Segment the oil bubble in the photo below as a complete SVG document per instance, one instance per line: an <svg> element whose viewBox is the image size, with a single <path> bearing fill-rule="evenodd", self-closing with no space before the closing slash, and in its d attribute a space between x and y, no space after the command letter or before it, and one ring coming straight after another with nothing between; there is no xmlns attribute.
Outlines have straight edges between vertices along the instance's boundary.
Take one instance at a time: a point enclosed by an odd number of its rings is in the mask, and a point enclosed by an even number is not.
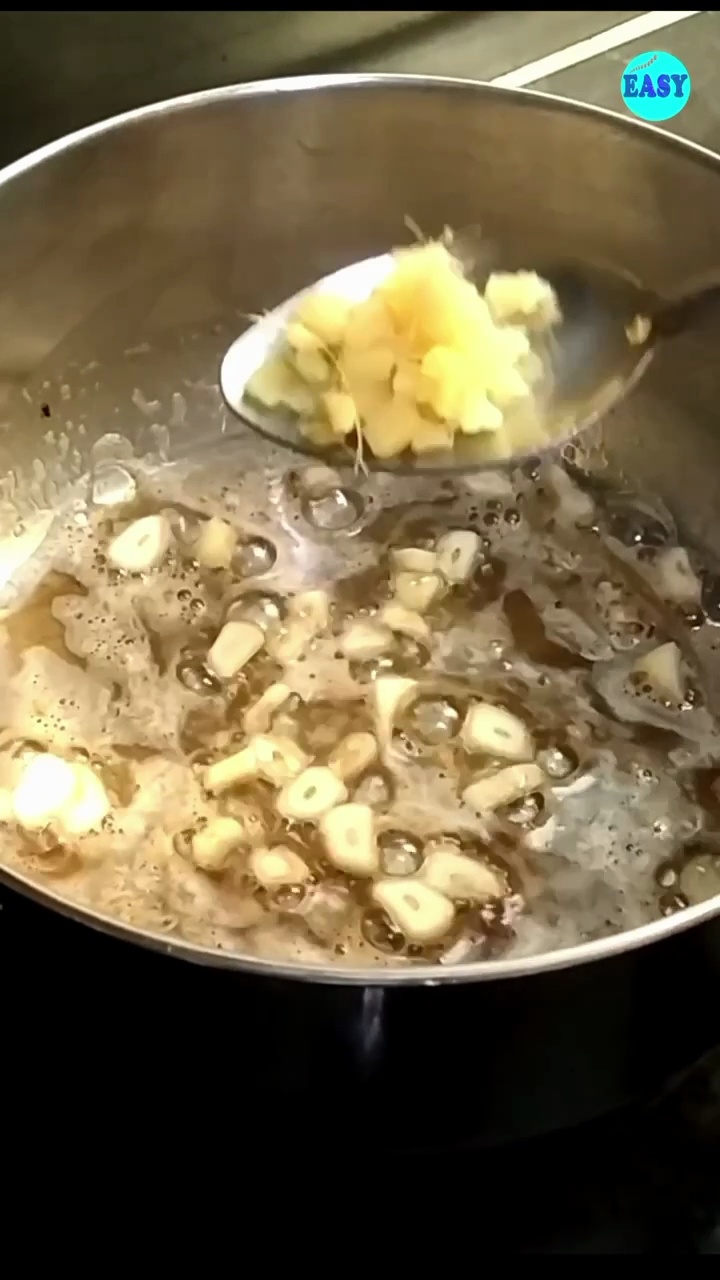
<svg viewBox="0 0 720 1280"><path fill-rule="evenodd" d="M458 734L462 719L460 710L457 704L446 698L429 695L417 699L410 708L405 719L405 724L409 733L427 745L438 745L450 741Z"/></svg>
<svg viewBox="0 0 720 1280"><path fill-rule="evenodd" d="M260 537L255 537L240 541L232 560L232 568L235 573L244 577L257 577L268 573L273 567L277 558L277 552L275 546L267 539Z"/></svg>
<svg viewBox="0 0 720 1280"><path fill-rule="evenodd" d="M190 691L196 694L206 694L219 692L221 687L219 682L200 659L194 656L190 656L180 659L176 669L176 675L181 684Z"/></svg>
<svg viewBox="0 0 720 1280"><path fill-rule="evenodd" d="M353 490L337 487L328 489L321 494L311 493L303 498L301 506L304 519L315 528L325 532L341 531L349 528L357 522L363 511L363 503L361 497Z"/></svg>
<svg viewBox="0 0 720 1280"><path fill-rule="evenodd" d="M379 834L378 841L381 866L384 873L391 876L407 876L416 873L422 864L423 856L421 843L411 834L396 830L389 830Z"/></svg>

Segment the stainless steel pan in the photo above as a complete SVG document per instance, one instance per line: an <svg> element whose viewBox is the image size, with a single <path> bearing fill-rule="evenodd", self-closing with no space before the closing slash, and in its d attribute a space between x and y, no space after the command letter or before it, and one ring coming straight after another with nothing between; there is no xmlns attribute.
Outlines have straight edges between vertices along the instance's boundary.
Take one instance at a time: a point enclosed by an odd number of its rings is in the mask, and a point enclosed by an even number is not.
<svg viewBox="0 0 720 1280"><path fill-rule="evenodd" d="M543 95L424 77L339 76L268 82L195 94L148 107L83 130L7 167L0 175L0 434L6 526L38 483L52 503L62 502L69 458L80 477L96 440L111 429L139 439L149 424L133 395L139 376L127 353L149 344L141 392L167 415L185 371L177 334L190 335L211 384L233 325L310 281L395 242L406 214L428 230L479 223L511 253L608 262L670 297L720 264L720 158L636 121ZM661 1025L658 970L677 972L677 956L707 955L720 898L624 933L538 956L447 967L426 965L377 971L306 969L207 950L136 931L80 910L28 879L4 870L2 878L43 903L121 937L205 966L239 971L260 1003L292 978L339 987L316 1018L320 1045L329 1022L349 1017L343 1070L372 1072L383 1044L399 1035L385 1021L407 987L405 1054L422 1052L428 998L441 1015L450 1063L467 1050L469 1027L495 1022L492 1045L516 1041L510 1075L493 1062L488 1088L512 1077L514 1095L533 1091L575 1053L566 1031L583 1008L584 1061L610 1042L617 1045L600 1087L583 1086L566 1108L544 1096L539 1127L600 1109L635 1088L646 1070L672 1061L672 1035L638 1036L637 1028ZM608 474L658 496L711 565L720 551L717 511L720 439L717 429L717 333L711 322L675 344L592 442ZM194 415L192 410L170 432L172 457L215 446L222 435L223 413ZM539 1041L545 1016L556 1052L539 1072L519 1073L515 1029L531 1011L531 1040ZM712 679L716 631L709 627L700 658ZM461 1007L457 984L471 984Z"/></svg>

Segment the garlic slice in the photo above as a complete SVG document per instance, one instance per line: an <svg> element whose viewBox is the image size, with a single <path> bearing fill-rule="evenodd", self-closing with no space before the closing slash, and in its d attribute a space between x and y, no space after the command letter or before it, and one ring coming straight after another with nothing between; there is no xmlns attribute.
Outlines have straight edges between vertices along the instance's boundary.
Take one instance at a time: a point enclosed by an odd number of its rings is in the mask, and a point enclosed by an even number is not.
<svg viewBox="0 0 720 1280"><path fill-rule="evenodd" d="M288 613L290 617L300 620L307 624L309 630L316 635L328 628L330 617L330 602L328 593L322 590L313 590L300 593L291 598L288 604Z"/></svg>
<svg viewBox="0 0 720 1280"><path fill-rule="evenodd" d="M471 753L482 752L492 756L513 761L523 761L532 760L535 754L535 746L531 735L522 721L516 716L503 708L480 701L469 708L461 730L461 739L465 750Z"/></svg>
<svg viewBox="0 0 720 1280"><path fill-rule="evenodd" d="M660 592L666 599L678 604L697 604L701 601L702 591L701 582L693 571L687 551L681 547L671 547L659 553L655 566Z"/></svg>
<svg viewBox="0 0 720 1280"><path fill-rule="evenodd" d="M438 557L434 550L410 547L406 548L393 549L390 554L391 564L395 572L406 571L416 574L430 574L435 571Z"/></svg>
<svg viewBox="0 0 720 1280"><path fill-rule="evenodd" d="M248 860L248 868L259 884L269 889L290 885L301 885L311 879L311 870L305 861L293 850L282 844L269 848L259 848L252 851Z"/></svg>
<svg viewBox="0 0 720 1280"><path fill-rule="evenodd" d="M371 733L360 731L348 735L337 743L328 757L328 765L344 782L356 778L374 762L378 754L378 746L376 738Z"/></svg>
<svg viewBox="0 0 720 1280"><path fill-rule="evenodd" d="M392 633L388 628L364 621L355 621L340 638L339 648L343 655L350 660L359 661L366 661L384 655L393 645L393 638Z"/></svg>
<svg viewBox="0 0 720 1280"><path fill-rule="evenodd" d="M378 616L378 621L392 632L401 635L420 641L426 641L432 636L431 628L420 613L406 608L402 604L390 602L383 607Z"/></svg>
<svg viewBox="0 0 720 1280"><path fill-rule="evenodd" d="M506 889L500 876L487 865L453 849L437 848L427 854L421 872L422 881L450 899L474 901L502 897Z"/></svg>
<svg viewBox="0 0 720 1280"><path fill-rule="evenodd" d="M273 716L288 700L292 695L292 691L288 685L278 682L268 687L264 692L243 714L243 727L248 734L261 734L266 732L270 729Z"/></svg>
<svg viewBox="0 0 720 1280"><path fill-rule="evenodd" d="M363 877L373 875L379 865L379 853L374 832L374 814L369 806L357 803L343 803L332 809L321 818L319 825L329 860L335 867L351 876Z"/></svg>
<svg viewBox="0 0 720 1280"><path fill-rule="evenodd" d="M194 834L191 843L192 857L197 866L206 871L215 872L225 868L233 852L243 844L245 837L245 832L241 823L231 817L219 816L210 820L206 826Z"/></svg>
<svg viewBox="0 0 720 1280"><path fill-rule="evenodd" d="M532 764L516 764L482 777L470 784L462 793L462 800L481 815L511 803L544 786L547 781L545 774L537 765Z"/></svg>
<svg viewBox="0 0 720 1280"><path fill-rule="evenodd" d="M73 766L65 760L50 753L40 753L30 758L23 770L19 782L12 795L12 807L14 818L20 825L29 830L39 830L48 825L70 800L75 788L77 779Z"/></svg>
<svg viewBox="0 0 720 1280"><path fill-rule="evenodd" d="M108 548L107 557L112 567L122 571L134 574L147 572L159 565L166 554L172 541L172 531L169 521L163 516L158 514L143 517L135 521L113 539Z"/></svg>
<svg viewBox="0 0 720 1280"><path fill-rule="evenodd" d="M252 746L248 745L243 749L208 766L205 771L203 781L206 790L212 794L218 794L234 786L259 776L259 766L257 756Z"/></svg>
<svg viewBox="0 0 720 1280"><path fill-rule="evenodd" d="M237 544L238 536L234 528L227 521L215 516L204 522L194 546L194 554L197 561L205 567L212 569L229 568Z"/></svg>
<svg viewBox="0 0 720 1280"><path fill-rule="evenodd" d="M451 930L455 916L455 907L449 899L435 889L417 879L406 878L378 881L372 888L372 898L387 914L395 926L410 943L427 944L439 940Z"/></svg>
<svg viewBox="0 0 720 1280"><path fill-rule="evenodd" d="M266 836L266 831L263 813L259 806L236 796L226 798L225 805L226 812L240 825L242 833L242 842L252 846L264 843Z"/></svg>
<svg viewBox="0 0 720 1280"><path fill-rule="evenodd" d="M262 629L254 623L238 620L225 623L207 654L207 666L215 675L224 680L232 679L260 649L265 641L265 635Z"/></svg>
<svg viewBox="0 0 720 1280"><path fill-rule="evenodd" d="M77 763L72 764L50 753L42 753L30 759L13 794L13 814L19 824L30 830L40 830L52 822L67 836L79 835L98 830L110 810L110 801L102 782L87 765Z"/></svg>
<svg viewBox="0 0 720 1280"><path fill-rule="evenodd" d="M315 637L327 629L330 619L330 603L328 593L319 589L296 594L288 603L288 621L274 629L267 642L268 653L284 666L292 664L303 657Z"/></svg>
<svg viewBox="0 0 720 1280"><path fill-rule="evenodd" d="M422 614L429 608L442 591L442 581L437 574L422 574L403 571L396 574L393 581L394 592L400 604L407 609Z"/></svg>
<svg viewBox="0 0 720 1280"><path fill-rule="evenodd" d="M80 835L99 830L111 807L109 798L102 782L87 765L77 764L73 766L76 777L76 785L70 799L58 814L57 820L63 831L69 835Z"/></svg>
<svg viewBox="0 0 720 1280"><path fill-rule="evenodd" d="M438 557L437 568L448 583L455 584L464 582L471 576L481 544L481 540L478 534L471 530L454 530L447 533L440 538L437 545Z"/></svg>
<svg viewBox="0 0 720 1280"><path fill-rule="evenodd" d="M336 806L345 802L348 795L346 787L333 770L324 766L312 766L304 771L284 786L277 797L276 806L278 813L286 818L298 821L313 821L319 819Z"/></svg>
<svg viewBox="0 0 720 1280"><path fill-rule="evenodd" d="M251 746L255 754L260 775L272 785L279 786L298 776L310 766L312 758L299 745L293 738L279 734L260 734L251 739Z"/></svg>
<svg viewBox="0 0 720 1280"><path fill-rule="evenodd" d="M637 658L632 669L640 678L645 677L658 693L677 703L684 702L686 689L681 666L681 653L677 644L671 641L661 645Z"/></svg>
<svg viewBox="0 0 720 1280"><path fill-rule="evenodd" d="M383 676L376 679L373 686L371 695L377 730L378 741L383 749L390 745L393 735L395 719L410 699L418 686L417 682L409 678L397 676Z"/></svg>
<svg viewBox="0 0 720 1280"><path fill-rule="evenodd" d="M267 649L270 656L283 666L291 665L304 656L314 637L312 629L303 621L295 618L287 623L282 623L272 629L267 640Z"/></svg>

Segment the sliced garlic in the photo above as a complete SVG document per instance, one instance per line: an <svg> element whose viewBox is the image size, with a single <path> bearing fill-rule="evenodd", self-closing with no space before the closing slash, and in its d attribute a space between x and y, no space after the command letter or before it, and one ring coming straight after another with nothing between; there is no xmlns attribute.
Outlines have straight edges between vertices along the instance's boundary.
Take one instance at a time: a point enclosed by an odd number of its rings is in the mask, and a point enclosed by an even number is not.
<svg viewBox="0 0 720 1280"><path fill-rule="evenodd" d="M534 759L535 746L531 735L522 721L504 708L481 702L473 705L469 708L461 730L461 739L465 750L471 753L481 752L496 757L513 761L525 761Z"/></svg>
<svg viewBox="0 0 720 1280"><path fill-rule="evenodd" d="M393 549L390 554L391 564L395 572L406 571L417 574L426 574L435 572L438 558L436 551L413 547L407 548Z"/></svg>
<svg viewBox="0 0 720 1280"><path fill-rule="evenodd" d="M232 679L260 649L265 641L265 632L253 622L238 620L225 623L210 649L207 656L207 667L222 680Z"/></svg>
<svg viewBox="0 0 720 1280"><path fill-rule="evenodd" d="M437 569L448 582L454 584L465 582L472 573L481 544L481 540L478 534L470 530L455 530L447 533L441 537L437 544L438 556Z"/></svg>
<svg viewBox="0 0 720 1280"><path fill-rule="evenodd" d="M265 824L262 811L258 806L234 796L229 798L224 802L229 815L240 825L242 832L242 842L251 845L257 845L263 843L266 835Z"/></svg>
<svg viewBox="0 0 720 1280"><path fill-rule="evenodd" d="M276 807L282 817L299 821L313 821L319 819L333 808L347 800L347 791L342 781L333 770L324 766L312 766L304 771L283 787L277 798Z"/></svg>
<svg viewBox="0 0 720 1280"><path fill-rule="evenodd" d="M418 686L416 681L409 678L397 676L384 676L376 679L372 689L372 701L377 730L378 741L383 749L390 745L393 735L395 719L410 699Z"/></svg>
<svg viewBox="0 0 720 1280"><path fill-rule="evenodd" d="M12 796L12 807L15 820L28 830L39 830L48 825L69 801L75 788L77 779L73 766L66 761L50 753L43 753L32 756L25 766Z"/></svg>
<svg viewBox="0 0 720 1280"><path fill-rule="evenodd" d="M271 727L273 716L288 700L292 695L292 691L288 685L278 682L268 687L264 692L244 713L242 722L244 729L249 735L267 732Z"/></svg>
<svg viewBox="0 0 720 1280"><path fill-rule="evenodd" d="M312 759L290 738L279 735L258 734L253 737L246 746L239 751L208 766L204 775L204 787L212 794L217 794L231 787L259 776L273 785L279 786L306 770Z"/></svg>
<svg viewBox="0 0 720 1280"><path fill-rule="evenodd" d="M234 786L259 776L260 770L257 756L252 746L247 746L241 750L210 765L206 768L203 779L206 790L212 794L218 794Z"/></svg>
<svg viewBox="0 0 720 1280"><path fill-rule="evenodd" d="M659 553L656 563L656 569L659 576L660 591L666 599L679 604L696 604L700 602L702 591L701 583L693 570L686 549L679 547L672 547Z"/></svg>
<svg viewBox="0 0 720 1280"><path fill-rule="evenodd" d="M305 752L293 738L275 733L256 735L250 742L257 761L260 776L273 785L280 786L298 776L310 766L312 758Z"/></svg>
<svg viewBox="0 0 720 1280"><path fill-rule="evenodd" d="M328 594L320 589L296 594L288 603L288 621L274 629L267 642L268 653L284 666L290 665L303 657L315 637L328 628L330 617L330 603Z"/></svg>
<svg viewBox="0 0 720 1280"><path fill-rule="evenodd" d="M348 735L337 743L328 757L328 766L344 781L352 780L364 772L376 759L379 752L376 738L369 732L360 731Z"/></svg>
<svg viewBox="0 0 720 1280"><path fill-rule="evenodd" d="M99 830L111 807L109 798L102 782L87 765L77 764L72 767L75 774L75 787L69 799L59 812L56 821L66 835L80 835Z"/></svg>
<svg viewBox="0 0 720 1280"><path fill-rule="evenodd" d="M291 665L304 656L314 637L314 631L304 620L296 619L285 624L281 624L271 630L267 640L267 649L270 656L283 666Z"/></svg>
<svg viewBox="0 0 720 1280"><path fill-rule="evenodd" d="M251 873L262 886L270 889L290 885L300 885L311 879L311 870L299 854L286 846L280 845L270 848L259 848L252 851L248 860L248 866Z"/></svg>
<svg viewBox="0 0 720 1280"><path fill-rule="evenodd" d="M119 570L133 574L147 572L159 565L166 554L172 541L172 531L169 521L163 516L158 514L144 517L135 521L113 539L108 548L107 557L111 566Z"/></svg>
<svg viewBox="0 0 720 1280"><path fill-rule="evenodd" d="M676 643L671 641L661 645L638 658L634 664L633 670L641 678L645 677L655 690L674 702L681 702L685 699L686 688L681 665L681 652Z"/></svg>
<svg viewBox="0 0 720 1280"><path fill-rule="evenodd" d="M420 641L427 641L431 635L431 628L423 617L417 612L406 608L398 603L389 603L382 608L378 616L379 622L394 633Z"/></svg>
<svg viewBox="0 0 720 1280"><path fill-rule="evenodd" d="M502 897L505 887L500 876L486 864L477 861L473 858L449 848L438 848L427 854L421 873L422 881L449 898L456 900L480 901L490 898Z"/></svg>
<svg viewBox="0 0 720 1280"><path fill-rule="evenodd" d="M321 818L319 825L329 860L335 867L349 875L359 877L372 876L379 866L379 854L374 832L374 822L373 811L369 806L357 803L343 803L332 809Z"/></svg>
<svg viewBox="0 0 720 1280"><path fill-rule="evenodd" d="M542 770L535 764L516 764L480 778L468 786L462 793L462 799L479 814L489 812L511 803L544 786L547 780Z"/></svg>
<svg viewBox="0 0 720 1280"><path fill-rule="evenodd" d="M425 944L437 941L447 934L452 927L455 916L455 907L449 899L435 889L417 879L406 878L378 881L372 888L372 898L387 914L395 926L410 943Z"/></svg>
<svg viewBox="0 0 720 1280"><path fill-rule="evenodd" d="M382 656L393 646L393 638L392 633L388 628L368 622L357 621L350 626L340 639L339 647L344 656L350 660L365 661Z"/></svg>
<svg viewBox="0 0 720 1280"><path fill-rule="evenodd" d="M244 843L245 831L240 822L231 817L220 816L210 820L205 827L194 834L191 843L192 857L197 866L206 871L219 871L225 868L233 852Z"/></svg>
<svg viewBox="0 0 720 1280"><path fill-rule="evenodd" d="M630 345L641 345L646 342L652 330L652 322L649 317L637 314L625 328L626 335Z"/></svg>
<svg viewBox="0 0 720 1280"><path fill-rule="evenodd" d="M237 533L229 523L217 517L212 517L204 523L194 546L194 554L197 561L205 567L212 569L229 568L237 543Z"/></svg>
<svg viewBox="0 0 720 1280"><path fill-rule="evenodd" d="M330 617L330 600L327 592L320 590L313 590L300 593L291 598L288 604L288 612L291 617L304 622L315 636L328 628Z"/></svg>
<svg viewBox="0 0 720 1280"><path fill-rule="evenodd" d="M679 880L678 887L688 900L690 904L694 905L720 895L720 863L715 855L706 854L699 856L695 856L683 866L679 873Z"/></svg>
<svg viewBox="0 0 720 1280"><path fill-rule="evenodd" d="M400 604L407 609L423 614L429 608L442 591L442 581L437 574L426 574L402 571L396 574L393 580L394 591Z"/></svg>

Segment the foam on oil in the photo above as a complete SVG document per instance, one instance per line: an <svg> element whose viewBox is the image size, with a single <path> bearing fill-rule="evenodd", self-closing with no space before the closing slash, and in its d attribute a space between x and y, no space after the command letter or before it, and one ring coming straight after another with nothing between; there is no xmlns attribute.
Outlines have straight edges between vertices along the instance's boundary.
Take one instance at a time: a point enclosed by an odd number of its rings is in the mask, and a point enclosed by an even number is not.
<svg viewBox="0 0 720 1280"><path fill-rule="evenodd" d="M696 779L719 759L720 735L692 666L691 627L701 625L698 579L666 516L624 498L602 506L558 464L461 481L336 474L316 466L288 467L287 458L240 437L199 461L143 465L118 435L98 449L87 502L74 502L32 547L32 571L8 569L18 593L1 629L0 664L6 695L0 713L0 786L6 785L17 755L37 745L93 763L114 802L102 831L69 850L45 833L29 836L7 821L0 828L0 858L102 914L211 947L305 963L392 964L530 954L633 927L692 900L667 875L713 821ZM507 889L502 901L482 910L461 904L453 934L431 948L412 947L369 900L366 887L329 868L313 827L281 820L268 785L259 782L221 798L222 811L252 807L265 842L288 843L310 862L314 877L300 890L270 892L253 883L241 854L220 874L208 875L192 864L189 841L212 811L201 769L243 743L242 712L280 676L294 695L280 725L321 760L346 733L374 728L367 697L377 674L391 671L418 679L419 695L402 715L387 757L358 778L354 796L375 808L384 869L397 876L417 871L431 842L442 839L493 864ZM338 650L338 636L348 619L369 619L389 596L388 550L400 546L429 547L440 534L470 527L482 537L481 555L471 578L430 608L431 643L404 638L380 659L350 663ZM458 731L472 697L498 702L523 718L535 737L548 786L490 818L477 818L459 798L475 767L458 745ZM288 596L315 586L329 591L333 623L301 659L282 669L263 651L229 685L214 678L204 658L228 616L272 623L283 617ZM159 568L131 578L108 565L107 544L131 518L162 511L173 525L174 547ZM680 636L686 697L679 705L634 678L639 654ZM240 539L230 569L208 572L191 553L201 523L213 515L233 523ZM702 846L703 875L685 876L686 884L713 885L714 851Z"/></svg>

